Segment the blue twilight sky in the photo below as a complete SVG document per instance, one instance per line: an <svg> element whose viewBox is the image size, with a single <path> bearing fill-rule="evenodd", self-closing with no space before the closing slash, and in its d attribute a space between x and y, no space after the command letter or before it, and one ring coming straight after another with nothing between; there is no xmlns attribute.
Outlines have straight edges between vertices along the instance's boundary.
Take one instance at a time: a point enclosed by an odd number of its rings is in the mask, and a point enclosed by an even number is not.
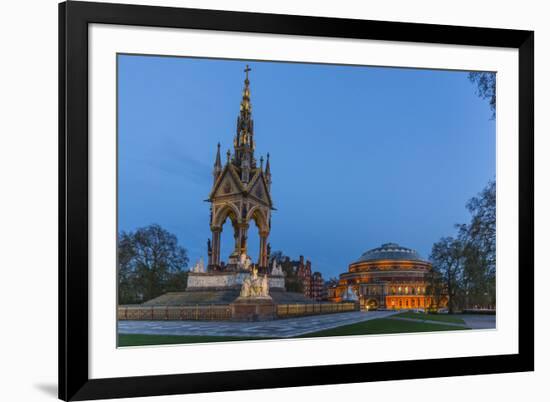
<svg viewBox="0 0 550 402"><path fill-rule="evenodd" d="M281 250L294 259L303 254L325 278L336 276L365 251L387 242L395 242L418 251L428 259L432 244L441 237L455 233L454 224L469 221L465 203L495 177L495 126L488 103L476 97L476 88L468 79L466 72L265 62L250 62L251 95L255 127L256 157L271 153L272 195L277 210L272 214L271 250ZM187 249L191 265L202 256L206 259L206 241L209 236L209 204L205 202L212 184L212 171L217 143L221 142L223 162L226 150L232 146L242 89L245 61L118 55L119 159L119 229L128 231L157 222L178 237L179 243ZM222 259L226 260L233 245L231 224L227 221L222 234ZM257 258L259 247L256 225L251 225L249 236L251 257Z"/></svg>

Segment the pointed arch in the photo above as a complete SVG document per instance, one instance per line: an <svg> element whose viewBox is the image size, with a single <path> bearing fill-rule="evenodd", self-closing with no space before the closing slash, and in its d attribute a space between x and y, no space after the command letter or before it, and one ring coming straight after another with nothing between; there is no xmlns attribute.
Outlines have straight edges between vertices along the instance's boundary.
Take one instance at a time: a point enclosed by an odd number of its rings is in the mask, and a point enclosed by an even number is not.
<svg viewBox="0 0 550 402"><path fill-rule="evenodd" d="M232 203L225 203L220 209L215 211L215 214L213 218L212 226L221 229L223 225L228 217L230 218L234 226L238 225L239 219L239 209Z"/></svg>
<svg viewBox="0 0 550 402"><path fill-rule="evenodd" d="M268 219L262 209L259 205L254 205L248 212L246 217L246 221L249 222L253 219L260 231L265 232L269 232L269 226Z"/></svg>

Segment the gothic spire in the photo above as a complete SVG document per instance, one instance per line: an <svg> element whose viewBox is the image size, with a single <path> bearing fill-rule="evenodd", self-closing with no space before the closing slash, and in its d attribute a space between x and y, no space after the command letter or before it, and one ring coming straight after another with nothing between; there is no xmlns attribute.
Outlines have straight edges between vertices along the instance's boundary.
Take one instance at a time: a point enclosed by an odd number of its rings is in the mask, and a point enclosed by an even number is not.
<svg viewBox="0 0 550 402"><path fill-rule="evenodd" d="M217 148L217 152L214 167L213 173L214 179L215 180L221 172L222 170L221 158L220 153L220 144L218 141Z"/></svg>
<svg viewBox="0 0 550 402"><path fill-rule="evenodd" d="M255 168L256 162L253 155L255 146L252 113L252 108L250 98L250 88L249 73L251 70L248 64L244 70L245 74L244 87L243 89L239 115L237 121L237 127L234 142L235 153L234 156L234 162L237 167L241 167L242 163L246 160L251 168Z"/></svg>
<svg viewBox="0 0 550 402"><path fill-rule="evenodd" d="M267 153L267 157L266 166L265 172L266 176L270 176L271 175L270 172L270 155L271 154Z"/></svg>
<svg viewBox="0 0 550 402"><path fill-rule="evenodd" d="M267 157L266 164L265 173L266 183L269 189L270 189L271 183L270 161L270 155L271 154L267 153Z"/></svg>

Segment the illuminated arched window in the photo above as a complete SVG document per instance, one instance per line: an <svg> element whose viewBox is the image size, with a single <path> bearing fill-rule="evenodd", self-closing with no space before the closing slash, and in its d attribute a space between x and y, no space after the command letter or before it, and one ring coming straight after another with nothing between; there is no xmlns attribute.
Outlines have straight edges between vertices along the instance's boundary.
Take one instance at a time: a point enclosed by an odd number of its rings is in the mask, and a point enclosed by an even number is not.
<svg viewBox="0 0 550 402"><path fill-rule="evenodd" d="M408 287L405 287L405 294L408 294Z"/></svg>

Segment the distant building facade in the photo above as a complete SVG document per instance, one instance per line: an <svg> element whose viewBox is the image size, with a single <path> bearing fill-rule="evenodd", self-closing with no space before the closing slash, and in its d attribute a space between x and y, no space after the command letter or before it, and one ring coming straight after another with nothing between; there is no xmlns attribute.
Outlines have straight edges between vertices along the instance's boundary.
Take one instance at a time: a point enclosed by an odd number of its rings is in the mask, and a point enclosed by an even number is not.
<svg viewBox="0 0 550 402"><path fill-rule="evenodd" d="M311 262L307 259L304 264L304 257L300 256L297 268L297 275L301 282L303 287L303 292L306 297L312 298L312 277Z"/></svg>
<svg viewBox="0 0 550 402"><path fill-rule="evenodd" d="M312 276L312 285L311 294L312 294L311 298L317 301L319 301L323 300L324 281L320 272L314 272Z"/></svg>
<svg viewBox="0 0 550 402"><path fill-rule="evenodd" d="M414 250L399 245L395 243L386 243L380 247L372 249L362 254L360 258L349 265L348 272L341 274L337 285L328 288L329 300L339 302L349 295L350 290L356 295L363 309L426 309L435 307L445 307L447 300L446 296L440 297L436 300L429 292L429 280L432 269L431 263L425 260Z"/></svg>
<svg viewBox="0 0 550 402"><path fill-rule="evenodd" d="M285 261L283 261L283 267L290 267L292 274L299 283L299 286L304 295L308 298L317 301L326 300L326 291L323 278L321 273L316 271L313 273L311 261L305 259L303 255L301 255L298 260L291 260L287 256ZM291 284L288 277L287 278L287 284Z"/></svg>

